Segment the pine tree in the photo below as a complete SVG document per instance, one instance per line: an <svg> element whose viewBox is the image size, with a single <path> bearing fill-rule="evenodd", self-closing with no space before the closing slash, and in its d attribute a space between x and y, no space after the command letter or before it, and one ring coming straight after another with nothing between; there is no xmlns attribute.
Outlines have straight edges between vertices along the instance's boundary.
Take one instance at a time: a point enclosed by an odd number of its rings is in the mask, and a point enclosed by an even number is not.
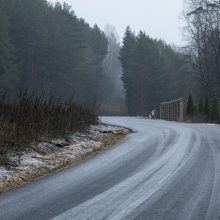
<svg viewBox="0 0 220 220"><path fill-rule="evenodd" d="M193 104L193 100L192 95L189 95L187 105L187 116L191 117L191 115L192 117L194 112L193 111L194 109Z"/></svg>

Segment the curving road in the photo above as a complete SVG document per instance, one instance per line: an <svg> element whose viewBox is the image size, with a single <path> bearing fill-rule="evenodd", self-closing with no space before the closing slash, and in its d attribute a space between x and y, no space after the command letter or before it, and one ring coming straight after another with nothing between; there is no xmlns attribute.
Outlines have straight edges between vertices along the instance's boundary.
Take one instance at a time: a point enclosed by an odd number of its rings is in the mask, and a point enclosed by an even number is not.
<svg viewBox="0 0 220 220"><path fill-rule="evenodd" d="M91 220L114 219L172 220L204 220L220 220L220 126L204 124L189 124L160 121L153 121L135 118L123 117L105 117L101 119L105 123L123 126L131 128L135 131L119 144L102 153L63 171L0 195L0 220L8 219L38 220L51 219L57 220L64 219Z"/></svg>

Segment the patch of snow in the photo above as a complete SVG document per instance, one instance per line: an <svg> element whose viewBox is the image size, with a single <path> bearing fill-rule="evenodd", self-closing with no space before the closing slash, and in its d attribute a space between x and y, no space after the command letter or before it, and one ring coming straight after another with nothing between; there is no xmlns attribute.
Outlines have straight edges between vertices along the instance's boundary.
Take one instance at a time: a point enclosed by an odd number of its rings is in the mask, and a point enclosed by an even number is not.
<svg viewBox="0 0 220 220"><path fill-rule="evenodd" d="M34 143L27 149L21 153L15 153L8 155L8 158L15 166L10 167L10 171L9 169L4 167L0 167L0 187L3 188L7 186L8 182L15 181L19 179L27 177L31 174L35 174L39 172L39 168L42 169L52 169L58 166L72 161L76 158L81 156L86 155L102 148L102 142L103 134L108 133L116 133L121 131L123 129L121 127L117 127L106 125L96 125L90 127L85 134L77 133L69 135L64 139L58 139L50 141L50 143L42 142L38 143Z"/></svg>
<svg viewBox="0 0 220 220"><path fill-rule="evenodd" d="M30 153L29 154L25 154L21 157L21 161L20 166L23 167L35 166L37 167L43 164L43 162L41 160L40 156L38 157L37 155L39 154Z"/></svg>

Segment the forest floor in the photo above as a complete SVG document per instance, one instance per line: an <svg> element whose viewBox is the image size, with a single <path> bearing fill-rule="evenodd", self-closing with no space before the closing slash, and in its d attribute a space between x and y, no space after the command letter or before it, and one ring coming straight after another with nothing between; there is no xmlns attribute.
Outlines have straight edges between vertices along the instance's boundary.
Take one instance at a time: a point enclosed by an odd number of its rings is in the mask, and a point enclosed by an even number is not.
<svg viewBox="0 0 220 220"><path fill-rule="evenodd" d="M33 143L31 146L20 152L14 152L7 155L8 164L5 166L0 166L0 192L4 192L16 187L48 175L63 169L89 157L117 143L125 137L130 131L125 128L106 125L98 125L92 126L84 133L77 133L66 136L64 139L58 139L47 142L43 142Z"/></svg>

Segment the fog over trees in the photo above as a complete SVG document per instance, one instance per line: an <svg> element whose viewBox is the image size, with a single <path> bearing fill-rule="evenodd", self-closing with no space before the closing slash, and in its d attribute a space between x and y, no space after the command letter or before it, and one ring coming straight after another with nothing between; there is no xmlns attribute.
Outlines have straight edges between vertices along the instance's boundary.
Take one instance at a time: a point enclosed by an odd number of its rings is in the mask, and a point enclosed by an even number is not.
<svg viewBox="0 0 220 220"><path fill-rule="evenodd" d="M33 90L37 93L43 93L47 95L59 96L63 97L74 96L75 101L84 104L91 104L96 103L100 105L101 111L110 114L119 114L126 113L124 90L121 80L122 71L120 62L118 56L120 47L116 32L113 27L108 26L106 29L106 34L96 25L92 27L82 19L76 16L69 5L56 3L54 6L45 0L20 0L16 1L12 0L0 0L0 53L0 68L1 72L0 79L0 89L1 93L7 92L13 95L16 95L27 88Z"/></svg>
<svg viewBox="0 0 220 220"><path fill-rule="evenodd" d="M196 105L207 96L212 99L220 100L220 6L218 1L185 0L184 18L187 25L184 32L188 40L187 47L179 48L167 44L161 40L151 38L148 34L142 31L135 33L128 25L122 42L118 39L117 32L113 26L109 25L102 31L96 24L92 27L83 19L78 17L68 4L53 4L45 0L0 0L0 94L6 93L15 96L27 89L33 90L38 94L66 98L73 96L76 102L87 105L96 103L99 107L102 114L115 115L135 115L140 112L149 112L153 109L159 110L159 106L161 102L182 97L186 99L191 93Z"/></svg>
<svg viewBox="0 0 220 220"><path fill-rule="evenodd" d="M101 86L99 82L102 77L102 63L106 55L108 42L105 34L101 31L97 25L91 27L82 19L78 18L67 4L62 5L58 3L53 6L45 0L20 0L16 1L12 0L1 0L0 6L2 11L1 15L4 19L1 19L1 50L1 92L7 88L8 92L15 94L20 90L28 88L37 92L43 92L49 95L64 96L74 95L75 100L84 103L99 101L100 97L100 90Z"/></svg>
<svg viewBox="0 0 220 220"><path fill-rule="evenodd" d="M117 32L114 26L108 25L107 24L104 30L108 40L108 48L106 56L103 62L103 72L105 77L105 81L103 81L103 88L104 88L106 92L104 94L103 92L102 111L106 114L127 114L127 110L125 102L125 93L122 81L122 75L123 75L121 63L119 59L119 53L121 48L120 45L119 36L118 38Z"/></svg>

